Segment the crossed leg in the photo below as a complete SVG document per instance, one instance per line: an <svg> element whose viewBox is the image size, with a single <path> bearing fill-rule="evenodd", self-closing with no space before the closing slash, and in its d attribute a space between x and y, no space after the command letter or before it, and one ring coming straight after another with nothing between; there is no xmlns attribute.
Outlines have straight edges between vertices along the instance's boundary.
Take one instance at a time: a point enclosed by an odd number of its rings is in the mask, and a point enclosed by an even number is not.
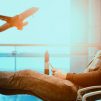
<svg viewBox="0 0 101 101"><path fill-rule="evenodd" d="M55 77L54 76L50 76L43 74L38 73L34 71L28 70L22 70L24 71L12 72L0 72L0 93L9 95L20 94L28 94L36 96L44 100L49 101L75 101L77 94L77 90L74 84L67 80L63 80Z"/></svg>

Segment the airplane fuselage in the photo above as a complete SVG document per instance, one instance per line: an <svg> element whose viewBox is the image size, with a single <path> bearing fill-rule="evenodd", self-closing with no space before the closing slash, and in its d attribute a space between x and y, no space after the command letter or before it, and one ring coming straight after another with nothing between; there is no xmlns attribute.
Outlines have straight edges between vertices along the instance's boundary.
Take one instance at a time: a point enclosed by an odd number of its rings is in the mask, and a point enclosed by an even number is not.
<svg viewBox="0 0 101 101"><path fill-rule="evenodd" d="M11 26L13 26L17 27L18 30L22 30L23 26L23 22L24 21L20 20L19 15L16 16L11 18L9 24L10 22Z"/></svg>

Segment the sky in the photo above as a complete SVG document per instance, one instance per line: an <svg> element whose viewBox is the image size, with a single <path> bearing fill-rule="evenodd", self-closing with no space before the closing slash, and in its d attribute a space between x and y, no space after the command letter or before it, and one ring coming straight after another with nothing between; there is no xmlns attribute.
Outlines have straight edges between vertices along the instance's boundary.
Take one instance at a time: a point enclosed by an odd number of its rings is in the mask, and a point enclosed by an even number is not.
<svg viewBox="0 0 101 101"><path fill-rule="evenodd" d="M37 43L54 44L68 44L69 40L69 20L69 15L68 17L70 6L70 0L19 0L21 1L15 0L2 0L0 3L0 15L13 16L14 16L21 13L26 10L32 7L38 7L39 9L39 11L35 14L27 19L25 20L29 23L27 26L26 25L22 31L17 30L16 28L12 28L0 33L0 43ZM1 25L5 22L1 21L0 20L0 25Z"/></svg>

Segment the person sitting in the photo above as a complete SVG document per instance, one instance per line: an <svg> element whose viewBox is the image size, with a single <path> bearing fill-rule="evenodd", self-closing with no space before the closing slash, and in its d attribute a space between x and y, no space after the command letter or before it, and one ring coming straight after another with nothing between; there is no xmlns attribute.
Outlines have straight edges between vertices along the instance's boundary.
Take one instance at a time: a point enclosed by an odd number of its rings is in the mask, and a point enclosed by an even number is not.
<svg viewBox="0 0 101 101"><path fill-rule="evenodd" d="M52 71L53 75L51 76L45 74L41 74L37 72L30 70L26 70L14 72L0 72L0 93L3 94L9 95L16 94L30 94L38 97L44 100L49 101L74 101L76 100L78 88L79 86L84 87L92 86L97 85L101 85L101 79L100 81L101 75L101 66L100 57L98 54L98 57L94 57L93 61L89 64L89 68L86 69L85 72L77 74L75 73L71 73L63 74L60 70L52 69ZM95 68L91 69L91 68L95 66Z"/></svg>

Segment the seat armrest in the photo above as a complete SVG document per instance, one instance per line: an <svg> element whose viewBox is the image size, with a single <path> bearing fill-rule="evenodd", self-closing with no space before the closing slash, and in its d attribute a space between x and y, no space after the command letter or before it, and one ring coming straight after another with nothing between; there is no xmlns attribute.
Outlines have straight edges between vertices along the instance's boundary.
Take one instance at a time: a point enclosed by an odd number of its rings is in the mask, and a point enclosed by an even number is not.
<svg viewBox="0 0 101 101"><path fill-rule="evenodd" d="M101 90L99 91L91 92L84 95L82 101L84 101L91 100L89 101L93 100L93 101L101 99Z"/></svg>
<svg viewBox="0 0 101 101"><path fill-rule="evenodd" d="M78 97L77 95L77 101L81 100L83 95L87 93L88 93L101 90L101 86L89 86L91 87L82 88L78 90L78 95L77 93Z"/></svg>

